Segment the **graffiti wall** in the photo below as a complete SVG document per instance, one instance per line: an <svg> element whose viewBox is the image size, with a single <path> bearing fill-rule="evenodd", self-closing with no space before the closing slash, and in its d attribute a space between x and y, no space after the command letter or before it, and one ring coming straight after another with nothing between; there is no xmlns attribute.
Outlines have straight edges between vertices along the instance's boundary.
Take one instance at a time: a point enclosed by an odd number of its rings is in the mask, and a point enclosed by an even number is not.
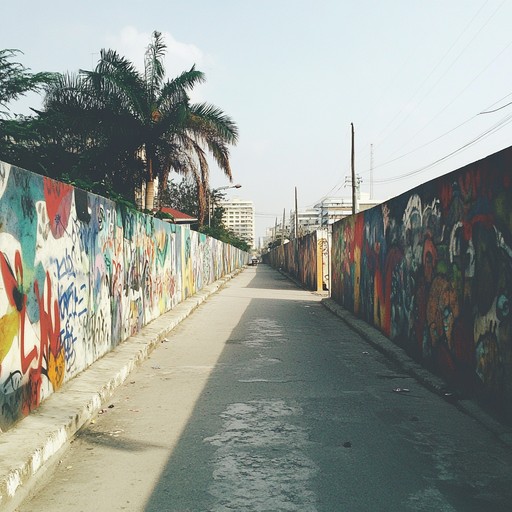
<svg viewBox="0 0 512 512"><path fill-rule="evenodd" d="M263 261L271 265L272 267L281 269L295 278L307 288L311 290L327 290L329 285L329 244L327 230L317 230L312 233L286 243L275 248L264 255Z"/></svg>
<svg viewBox="0 0 512 512"><path fill-rule="evenodd" d="M4 430L29 413L60 386L145 325L203 287L246 263L248 254L191 230L122 207L107 199L0 162L0 428Z"/></svg>
<svg viewBox="0 0 512 512"><path fill-rule="evenodd" d="M479 397L512 418L512 333L510 304L509 300L512 292L512 147L442 177L428 182L379 206L338 222L333 226L332 269L332 297L343 306L379 329L414 357L446 378L466 394Z"/></svg>

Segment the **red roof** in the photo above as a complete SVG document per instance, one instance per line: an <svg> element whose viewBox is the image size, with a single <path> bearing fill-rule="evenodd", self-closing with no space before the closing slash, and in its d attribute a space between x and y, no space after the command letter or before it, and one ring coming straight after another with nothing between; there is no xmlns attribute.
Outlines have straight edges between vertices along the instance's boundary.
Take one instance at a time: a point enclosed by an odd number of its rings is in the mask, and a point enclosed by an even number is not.
<svg viewBox="0 0 512 512"><path fill-rule="evenodd" d="M168 214L172 215L176 223L192 223L197 221L198 219L187 214L170 207L161 207L160 210L161 211Z"/></svg>

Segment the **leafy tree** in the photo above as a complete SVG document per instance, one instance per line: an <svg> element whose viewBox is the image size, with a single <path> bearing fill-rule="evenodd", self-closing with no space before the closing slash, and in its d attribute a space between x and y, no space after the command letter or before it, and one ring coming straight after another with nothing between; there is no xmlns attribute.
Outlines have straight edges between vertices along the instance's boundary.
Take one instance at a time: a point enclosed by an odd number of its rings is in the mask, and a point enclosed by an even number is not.
<svg viewBox="0 0 512 512"><path fill-rule="evenodd" d="M44 72L33 74L21 64L17 62L12 62L11 59L22 53L20 50L12 49L4 49L0 51L0 117L6 117L9 113L8 103L19 98L21 96L30 91L39 91L44 85L49 83L54 79L56 75L52 73Z"/></svg>
<svg viewBox="0 0 512 512"><path fill-rule="evenodd" d="M198 186L194 177L189 175L177 182L170 180L167 188L162 190L160 194L160 199L161 205L171 207L183 212L195 218L199 218L199 203ZM210 210L207 213L209 226L217 227L222 225L222 221L224 210L219 204L225 198L225 194L217 190L209 190L207 197L207 208Z"/></svg>
<svg viewBox="0 0 512 512"><path fill-rule="evenodd" d="M190 104L189 91L205 80L204 74L193 67L172 80L165 80L164 58L166 47L160 33L155 31L145 54L144 73L137 71L132 63L112 50L101 50L99 62L93 71L82 71L77 75L64 75L48 89L44 111L40 116L58 120L56 124L62 128L67 146L80 156L79 168L93 167L96 176L111 181L113 187L124 187L144 181L146 186L146 209L153 210L155 179L166 190L170 170L193 176L197 186L200 224L204 222L209 177L208 154L212 155L219 166L231 180L228 146L237 142L238 132L236 124L218 108L209 104Z"/></svg>
<svg viewBox="0 0 512 512"><path fill-rule="evenodd" d="M197 191L197 185L192 177L181 180L178 184L171 180L170 185L161 196L161 200L162 206L167 206L176 209L194 217L198 218L199 207ZM224 210L219 204L226 195L221 191L209 190L211 211L209 225L204 225L199 227L200 231L212 237L228 243L245 251L250 251L250 245L247 241L240 238L234 233L226 228L223 222L223 216Z"/></svg>
<svg viewBox="0 0 512 512"><path fill-rule="evenodd" d="M8 106L10 102L18 99L26 93L32 91L41 91L44 86L56 79L56 74L45 72L33 74L21 64L12 60L21 53L19 50L11 49L0 50L0 159L11 163L25 166L37 171L37 167L31 166L34 162L32 149L39 147L36 142L39 137L31 116L13 116Z"/></svg>
<svg viewBox="0 0 512 512"><path fill-rule="evenodd" d="M251 246L249 242L238 236L232 231L227 229L222 225L220 226L203 226L200 231L212 237L232 245L246 252L250 252Z"/></svg>
<svg viewBox="0 0 512 512"><path fill-rule="evenodd" d="M187 177L178 182L171 179L165 189L161 190L160 197L160 201L161 205L176 209L193 217L198 219L199 210L197 190L197 186L192 177Z"/></svg>
<svg viewBox="0 0 512 512"><path fill-rule="evenodd" d="M270 250L275 248L283 244L282 236L281 235L277 235L275 239L272 241L268 243L268 249Z"/></svg>

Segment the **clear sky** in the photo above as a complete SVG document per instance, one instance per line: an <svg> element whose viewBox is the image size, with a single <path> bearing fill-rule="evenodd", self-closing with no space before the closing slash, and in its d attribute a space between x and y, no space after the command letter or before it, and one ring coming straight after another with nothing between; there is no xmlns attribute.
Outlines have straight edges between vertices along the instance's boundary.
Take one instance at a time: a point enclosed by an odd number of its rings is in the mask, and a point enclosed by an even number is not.
<svg viewBox="0 0 512 512"><path fill-rule="evenodd" d="M362 178L361 191L368 194L372 188L374 199L385 199L512 145L512 103L512 0L211 0L90 0L86 2L20 0L1 4L0 48L18 48L25 53L17 59L33 71L74 71L93 68L101 48L113 48L142 67L144 50L154 29L163 33L168 46L167 73L171 78L194 64L206 73L207 83L198 88L194 99L218 105L240 125L240 143L231 151L234 181L243 187L227 195L255 201L257 236L294 208L294 187L297 187L299 209L309 208L325 196L352 197L344 178L350 177L351 123L355 126L356 172ZM219 169L212 169L212 186L217 187L229 184ZM28 105L40 106L39 98L30 97L14 109L19 112ZM371 145L373 145L373 174L371 169Z"/></svg>

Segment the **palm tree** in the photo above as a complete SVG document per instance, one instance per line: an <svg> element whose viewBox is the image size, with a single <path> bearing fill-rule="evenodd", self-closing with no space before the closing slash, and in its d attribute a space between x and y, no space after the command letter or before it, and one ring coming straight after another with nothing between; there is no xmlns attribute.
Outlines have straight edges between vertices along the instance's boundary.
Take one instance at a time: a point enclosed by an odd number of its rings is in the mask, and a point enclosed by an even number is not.
<svg viewBox="0 0 512 512"><path fill-rule="evenodd" d="M128 173L127 179L138 177L137 169L141 170L145 185L145 209L153 210L154 203L154 185L157 178L164 189L167 185L168 177L171 170L181 173L191 173L198 184L203 223L205 214L206 197L209 181L209 170L207 155L211 154L216 162L230 180L232 176L229 160L229 145L237 143L238 131L236 124L218 108L209 104L191 104L189 93L195 86L205 80L204 74L193 67L171 80L165 80L165 71L163 63L166 47L160 33L155 31L145 53L144 74L139 73L131 62L112 50L101 50L99 63L93 71L81 71L78 76L68 75L64 76L47 90L44 114L67 119L72 140L85 144L90 152L94 150L101 155L106 154L121 156Z"/></svg>

